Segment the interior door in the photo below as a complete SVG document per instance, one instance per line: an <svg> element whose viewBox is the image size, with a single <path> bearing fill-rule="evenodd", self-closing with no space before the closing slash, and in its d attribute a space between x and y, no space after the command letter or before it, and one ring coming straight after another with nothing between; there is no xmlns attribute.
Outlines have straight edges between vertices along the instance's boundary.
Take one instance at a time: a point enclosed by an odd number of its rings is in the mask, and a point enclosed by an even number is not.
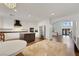
<svg viewBox="0 0 79 59"><path fill-rule="evenodd" d="M39 27L39 31L40 37L46 38L46 26L44 25Z"/></svg>

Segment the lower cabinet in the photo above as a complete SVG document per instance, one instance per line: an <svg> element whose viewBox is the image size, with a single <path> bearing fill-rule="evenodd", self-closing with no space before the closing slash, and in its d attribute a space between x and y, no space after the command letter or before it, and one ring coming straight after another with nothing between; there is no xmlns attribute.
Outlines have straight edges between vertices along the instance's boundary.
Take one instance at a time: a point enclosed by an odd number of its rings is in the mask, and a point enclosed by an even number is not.
<svg viewBox="0 0 79 59"><path fill-rule="evenodd" d="M29 43L35 41L35 33L21 33L20 35L20 39L27 41L27 43Z"/></svg>

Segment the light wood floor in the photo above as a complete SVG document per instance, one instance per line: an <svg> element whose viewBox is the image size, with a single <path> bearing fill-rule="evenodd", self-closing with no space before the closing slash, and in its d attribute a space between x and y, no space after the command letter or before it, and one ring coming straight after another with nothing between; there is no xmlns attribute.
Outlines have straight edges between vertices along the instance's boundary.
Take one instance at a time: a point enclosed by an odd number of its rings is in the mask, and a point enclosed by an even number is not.
<svg viewBox="0 0 79 59"><path fill-rule="evenodd" d="M42 39L36 38L34 42L28 43L27 42L27 46L29 46L40 41L42 41ZM24 54L20 53L15 56L24 56L22 55ZM45 39L44 38L44 40L45 40Z"/></svg>
<svg viewBox="0 0 79 59"><path fill-rule="evenodd" d="M27 44L28 47L28 46L40 41L42 41L42 39L36 38L35 41ZM52 37L57 40L55 41L62 42L62 37ZM78 51L75 49L75 54L76 56L79 56L79 51ZM23 54L22 53L17 54L16 56L23 56ZM71 46L72 47L72 46ZM72 48L71 49L72 49Z"/></svg>

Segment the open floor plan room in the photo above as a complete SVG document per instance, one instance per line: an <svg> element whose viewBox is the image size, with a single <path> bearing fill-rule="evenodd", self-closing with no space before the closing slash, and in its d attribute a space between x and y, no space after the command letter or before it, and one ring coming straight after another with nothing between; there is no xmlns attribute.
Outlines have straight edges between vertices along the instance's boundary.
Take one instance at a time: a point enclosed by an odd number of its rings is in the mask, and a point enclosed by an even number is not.
<svg viewBox="0 0 79 59"><path fill-rule="evenodd" d="M79 56L79 3L0 3L0 56Z"/></svg>

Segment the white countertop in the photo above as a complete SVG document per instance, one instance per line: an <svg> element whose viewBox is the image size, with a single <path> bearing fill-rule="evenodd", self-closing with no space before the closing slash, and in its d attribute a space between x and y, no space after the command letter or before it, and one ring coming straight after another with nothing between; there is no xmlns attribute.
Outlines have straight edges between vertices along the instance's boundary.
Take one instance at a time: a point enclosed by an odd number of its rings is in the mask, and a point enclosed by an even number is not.
<svg viewBox="0 0 79 59"><path fill-rule="evenodd" d="M18 54L16 53L19 53L26 47L27 43L26 41L22 40L14 40L10 41L0 42L0 56L13 56Z"/></svg>
<svg viewBox="0 0 79 59"><path fill-rule="evenodd" d="M25 30L0 30L0 32L6 33L10 33L19 32L28 32Z"/></svg>

